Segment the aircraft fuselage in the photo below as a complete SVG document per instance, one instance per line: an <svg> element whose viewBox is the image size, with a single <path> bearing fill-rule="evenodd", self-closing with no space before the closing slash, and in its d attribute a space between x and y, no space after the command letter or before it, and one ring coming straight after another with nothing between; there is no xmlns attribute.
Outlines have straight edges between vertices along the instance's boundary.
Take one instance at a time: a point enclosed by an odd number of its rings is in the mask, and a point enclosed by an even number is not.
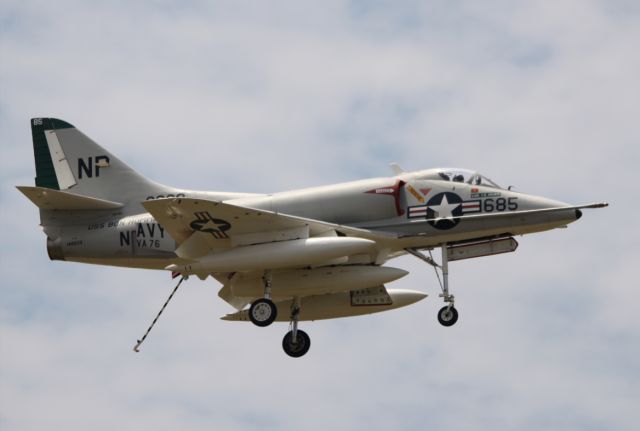
<svg viewBox="0 0 640 431"><path fill-rule="evenodd" d="M147 200L170 197L178 199L182 197L223 201L228 204L264 210L349 226L392 233L399 236L392 243L389 255L393 256L407 248L429 248L448 243L505 235L519 235L547 230L568 224L580 216L574 209L546 214L522 214L516 219L463 217L484 214L496 214L568 206L564 203L514 191L453 181L424 179L432 170L401 174L396 177L378 178L271 194L241 194L191 191L174 189L169 193L156 196L146 196ZM109 213L89 211L82 215L60 212L47 220L44 227L48 237L48 252L53 259L131 267L162 269L179 259L175 256L176 243L156 220L140 206L135 206L127 212L118 210ZM440 220L432 220L440 214Z"/></svg>

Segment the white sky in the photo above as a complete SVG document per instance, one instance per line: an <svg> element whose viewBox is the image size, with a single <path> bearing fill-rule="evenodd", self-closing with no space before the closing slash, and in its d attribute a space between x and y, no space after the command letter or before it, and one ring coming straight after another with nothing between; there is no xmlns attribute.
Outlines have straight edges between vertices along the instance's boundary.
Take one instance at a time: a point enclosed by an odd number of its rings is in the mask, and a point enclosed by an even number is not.
<svg viewBox="0 0 640 431"><path fill-rule="evenodd" d="M640 261L636 180L639 161L640 7L633 1L514 2L510 1L268 2L156 1L152 2L0 1L0 164L3 246L0 256L4 274L0 290L0 430L188 429L193 430L476 429L637 429L640 394L640 299L634 266ZM431 296L414 306L372 316L302 324L312 338L312 349L303 359L291 360L281 350L284 323L262 329L217 319L231 308L217 297L217 283L188 280L137 355L130 351L174 285L164 272L98 267L48 261L35 207L12 187L33 184L34 170L29 118L50 115L70 122L141 172L160 182L186 188L267 192L387 175L392 160L409 170L440 166L474 167L501 184L574 204L609 200L609 209L589 211L568 229L521 238L519 250L510 255L453 263L451 279L461 317L454 328L441 328L434 317L441 304L433 270L407 257L390 263L412 273L389 287L421 289Z"/></svg>

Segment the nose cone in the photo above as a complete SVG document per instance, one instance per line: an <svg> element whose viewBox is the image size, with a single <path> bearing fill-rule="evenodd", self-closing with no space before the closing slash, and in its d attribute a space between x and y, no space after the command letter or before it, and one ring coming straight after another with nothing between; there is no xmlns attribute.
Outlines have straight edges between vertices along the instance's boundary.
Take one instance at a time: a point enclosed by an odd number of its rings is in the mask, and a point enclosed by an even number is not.
<svg viewBox="0 0 640 431"><path fill-rule="evenodd" d="M580 219L582 216L582 211L580 209L576 209L575 212L576 216L576 220Z"/></svg>
<svg viewBox="0 0 640 431"><path fill-rule="evenodd" d="M571 206L564 202L559 201L539 196L533 196L529 195L527 198L527 202L530 206L529 210L530 209L560 208L565 207Z"/></svg>

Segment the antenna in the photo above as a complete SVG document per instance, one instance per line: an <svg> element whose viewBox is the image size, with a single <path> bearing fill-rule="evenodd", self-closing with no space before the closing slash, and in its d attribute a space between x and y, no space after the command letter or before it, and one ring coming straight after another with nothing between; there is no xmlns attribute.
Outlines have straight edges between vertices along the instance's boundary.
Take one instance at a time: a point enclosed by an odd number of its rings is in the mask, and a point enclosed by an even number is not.
<svg viewBox="0 0 640 431"><path fill-rule="evenodd" d="M399 175L405 172L399 165L399 164L395 162L391 162L389 166L395 175Z"/></svg>

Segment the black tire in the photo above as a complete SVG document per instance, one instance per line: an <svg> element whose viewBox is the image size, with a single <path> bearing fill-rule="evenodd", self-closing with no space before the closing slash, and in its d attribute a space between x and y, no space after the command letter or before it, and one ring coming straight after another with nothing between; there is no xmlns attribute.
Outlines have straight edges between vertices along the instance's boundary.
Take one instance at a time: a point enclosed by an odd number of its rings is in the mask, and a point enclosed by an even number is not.
<svg viewBox="0 0 640 431"><path fill-rule="evenodd" d="M297 358L302 356L306 354L309 350L311 342L308 334L301 330L298 330L295 345L292 341L292 331L290 331L284 336L282 344L285 353L291 357Z"/></svg>
<svg viewBox="0 0 640 431"><path fill-rule="evenodd" d="M445 306L439 310L438 315L438 320L440 324L446 327L453 326L457 322L458 318L458 313L456 309L452 306Z"/></svg>
<svg viewBox="0 0 640 431"><path fill-rule="evenodd" d="M277 307L271 300L264 298L254 301L251 305L249 311L249 317L252 323L260 327L264 327L268 326L276 320L277 316Z"/></svg>

